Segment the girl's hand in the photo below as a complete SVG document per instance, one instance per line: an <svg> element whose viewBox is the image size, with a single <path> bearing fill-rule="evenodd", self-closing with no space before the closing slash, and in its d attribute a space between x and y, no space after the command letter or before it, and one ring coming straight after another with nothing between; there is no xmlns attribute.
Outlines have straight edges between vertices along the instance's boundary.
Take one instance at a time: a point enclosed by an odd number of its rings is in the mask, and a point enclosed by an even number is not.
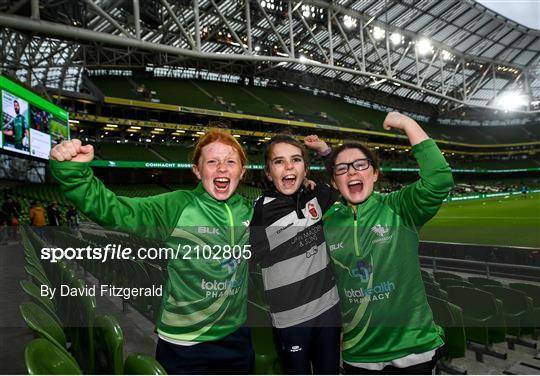
<svg viewBox="0 0 540 376"><path fill-rule="evenodd" d="M306 178L303 183L304 188L308 190L314 190L317 184L313 181L309 179Z"/></svg>
<svg viewBox="0 0 540 376"><path fill-rule="evenodd" d="M77 139L73 139L68 141L64 141L58 144L51 149L50 156L50 160L62 161L85 162L89 162L93 160L94 156L94 150L92 145L82 145L81 141Z"/></svg>
<svg viewBox="0 0 540 376"><path fill-rule="evenodd" d="M384 130L398 129L404 131L408 138L412 146L413 146L429 138L429 137L416 121L405 115L401 114L397 112L390 112L386 117L383 123Z"/></svg>
<svg viewBox="0 0 540 376"><path fill-rule="evenodd" d="M304 143L308 149L314 150L318 152L319 154L323 153L329 148L325 141L321 140L317 135L309 135L304 138Z"/></svg>
<svg viewBox="0 0 540 376"><path fill-rule="evenodd" d="M383 123L383 128L386 130L397 129L404 130L407 125L411 123L416 123L412 119L398 112L391 112L387 114L387 115Z"/></svg>

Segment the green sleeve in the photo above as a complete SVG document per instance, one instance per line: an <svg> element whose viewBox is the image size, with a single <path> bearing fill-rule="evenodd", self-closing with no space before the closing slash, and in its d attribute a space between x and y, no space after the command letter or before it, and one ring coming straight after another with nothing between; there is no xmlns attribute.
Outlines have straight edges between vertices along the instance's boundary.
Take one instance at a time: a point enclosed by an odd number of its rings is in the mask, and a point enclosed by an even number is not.
<svg viewBox="0 0 540 376"><path fill-rule="evenodd" d="M435 142L431 138L412 147L412 152L419 165L420 173L419 171L420 179L396 192L394 192L384 197L384 201L410 225L420 227L433 217L437 212L454 185L451 169Z"/></svg>
<svg viewBox="0 0 540 376"><path fill-rule="evenodd" d="M188 201L189 191L177 191L149 197L139 198L131 198L119 196L107 189L101 181L95 177L89 163L73 162L61 162L50 160L52 174L60 184L60 188L69 201L89 218L102 226L113 229L155 239L166 239L173 231L182 209Z"/></svg>

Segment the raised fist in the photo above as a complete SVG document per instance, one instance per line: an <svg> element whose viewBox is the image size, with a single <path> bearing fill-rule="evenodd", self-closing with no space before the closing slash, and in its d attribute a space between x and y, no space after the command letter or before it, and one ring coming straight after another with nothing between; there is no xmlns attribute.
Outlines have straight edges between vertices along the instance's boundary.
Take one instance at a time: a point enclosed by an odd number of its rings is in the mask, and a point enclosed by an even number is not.
<svg viewBox="0 0 540 376"><path fill-rule="evenodd" d="M68 141L64 141L58 144L51 149L50 156L50 160L62 161L89 162L93 160L94 156L94 150L92 145L82 145L81 141L77 139L73 139Z"/></svg>
<svg viewBox="0 0 540 376"><path fill-rule="evenodd" d="M386 117L383 123L383 128L386 130L397 129L401 129L403 130L407 125L409 123L413 120L409 118L409 117L398 112L389 112Z"/></svg>
<svg viewBox="0 0 540 376"><path fill-rule="evenodd" d="M304 138L304 143L308 149L318 151L316 152L321 153L328 149L328 146L325 141L321 140L317 135L309 135Z"/></svg>

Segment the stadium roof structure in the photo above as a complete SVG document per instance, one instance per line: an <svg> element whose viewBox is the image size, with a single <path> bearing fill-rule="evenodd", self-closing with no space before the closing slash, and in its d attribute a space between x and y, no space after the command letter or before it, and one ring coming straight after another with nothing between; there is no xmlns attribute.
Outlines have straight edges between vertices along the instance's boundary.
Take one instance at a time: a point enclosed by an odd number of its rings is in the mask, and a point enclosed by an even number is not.
<svg viewBox="0 0 540 376"><path fill-rule="evenodd" d="M417 103L417 110L428 108L432 112L452 114L467 108L515 109L525 113L540 113L540 32L516 23L472 0L337 0L330 2L323 0L284 1L270 0L21 0L17 1L0 1L0 44L0 68L12 71L29 84L77 91L83 70L102 69L112 72L124 69L159 70L164 75L183 77L181 72L189 69L230 75L234 77L270 79L373 100L406 104Z"/></svg>

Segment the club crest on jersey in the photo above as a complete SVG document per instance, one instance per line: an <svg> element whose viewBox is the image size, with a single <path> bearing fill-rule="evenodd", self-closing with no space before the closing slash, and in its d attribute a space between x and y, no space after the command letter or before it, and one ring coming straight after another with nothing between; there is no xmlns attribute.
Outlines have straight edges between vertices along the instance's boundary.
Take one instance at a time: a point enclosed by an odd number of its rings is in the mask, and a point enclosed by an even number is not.
<svg viewBox="0 0 540 376"><path fill-rule="evenodd" d="M319 214L316 207L314 203L310 202L309 202L307 206L309 214L310 214L313 220L315 220L319 219Z"/></svg>
<svg viewBox="0 0 540 376"><path fill-rule="evenodd" d="M393 235L388 227L377 224L371 228L371 231L379 237L373 241L374 244L379 243L386 243L390 241L392 239Z"/></svg>
<svg viewBox="0 0 540 376"><path fill-rule="evenodd" d="M389 231L387 227L384 227L379 224L377 224L371 228L371 231L378 235L380 237L382 237Z"/></svg>

